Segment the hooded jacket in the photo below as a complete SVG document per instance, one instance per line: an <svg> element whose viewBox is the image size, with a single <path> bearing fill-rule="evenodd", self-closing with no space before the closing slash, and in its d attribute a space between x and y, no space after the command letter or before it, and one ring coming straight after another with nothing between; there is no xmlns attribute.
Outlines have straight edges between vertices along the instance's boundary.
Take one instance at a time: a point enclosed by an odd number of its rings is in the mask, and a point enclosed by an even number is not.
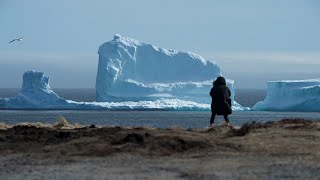
<svg viewBox="0 0 320 180"><path fill-rule="evenodd" d="M230 89L226 86L226 82L225 78L220 76L221 77L218 77L214 83L214 85L210 92L210 96L212 97L212 102L211 106L212 112L216 113L218 115L227 115L232 113L231 102L231 97L230 99L231 94Z"/></svg>

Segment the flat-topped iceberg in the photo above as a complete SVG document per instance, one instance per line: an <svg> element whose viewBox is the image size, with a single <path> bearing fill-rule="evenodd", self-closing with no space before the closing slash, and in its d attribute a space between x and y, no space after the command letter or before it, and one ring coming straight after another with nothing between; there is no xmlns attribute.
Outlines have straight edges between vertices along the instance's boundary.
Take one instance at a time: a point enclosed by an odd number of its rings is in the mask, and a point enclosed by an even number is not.
<svg viewBox="0 0 320 180"><path fill-rule="evenodd" d="M96 80L96 101L101 102L143 101L150 100L152 101L162 99L177 99L183 101L187 101L204 104L210 104L211 100L209 93L214 79L221 75L220 67L214 61L205 59L197 54L190 52L171 50L160 48L150 44L141 42L127 37L123 37L115 34L114 39L101 45L98 52L99 56L99 62ZM246 109L234 101L235 94L232 80L227 80L227 84L231 91L233 107L234 110L243 110Z"/></svg>
<svg viewBox="0 0 320 180"><path fill-rule="evenodd" d="M258 102L251 110L259 110L282 111L320 111L320 79L310 79L308 80L293 80L271 81L267 82L267 95L264 101Z"/></svg>

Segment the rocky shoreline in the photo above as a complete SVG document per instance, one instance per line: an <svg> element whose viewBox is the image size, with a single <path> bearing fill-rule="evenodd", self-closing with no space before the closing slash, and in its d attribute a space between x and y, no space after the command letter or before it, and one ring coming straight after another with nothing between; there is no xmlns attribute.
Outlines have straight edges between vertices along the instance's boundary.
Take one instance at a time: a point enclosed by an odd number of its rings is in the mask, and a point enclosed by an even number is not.
<svg viewBox="0 0 320 180"><path fill-rule="evenodd" d="M185 129L181 128L165 129L134 127L106 127L71 125L64 121L54 125L32 124L27 123L13 126L1 124L0 129L0 176L9 179L32 179L40 177L51 179L67 178L72 179L112 179L116 178L125 179L145 178L162 179L201 179L224 178L265 178L316 179L320 177L320 122L316 122L302 119L284 119L279 121L263 123L250 122L237 129L225 126L220 126L213 129ZM95 171L86 171L93 168Z"/></svg>

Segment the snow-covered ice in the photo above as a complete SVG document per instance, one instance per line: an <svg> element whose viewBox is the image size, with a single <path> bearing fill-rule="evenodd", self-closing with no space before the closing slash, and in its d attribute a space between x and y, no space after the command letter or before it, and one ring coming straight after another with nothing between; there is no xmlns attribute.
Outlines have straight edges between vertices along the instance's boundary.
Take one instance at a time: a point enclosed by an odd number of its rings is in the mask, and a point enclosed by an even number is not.
<svg viewBox="0 0 320 180"><path fill-rule="evenodd" d="M69 103L65 100L61 98L50 88L49 83L49 77L45 76L44 77L44 73L36 71L26 71L23 76L23 81L22 88L19 93L17 97L7 98L0 99L0 108L3 109L44 109L54 107L58 108L62 108L69 107Z"/></svg>
<svg viewBox="0 0 320 180"><path fill-rule="evenodd" d="M185 101L177 99L160 99L153 101L141 101L135 102L131 101L119 102L77 102L70 100L66 100L60 97L50 88L49 83L49 77L43 73L38 71L26 71L23 76L23 84L22 88L19 93L18 96L10 98L0 98L0 109L119 109L123 110L134 109L154 109L177 110L207 110L211 107L207 104L203 104L189 101Z"/></svg>
<svg viewBox="0 0 320 180"><path fill-rule="evenodd" d="M152 101L162 99L169 101L173 99L203 104L210 104L211 100L209 93L214 79L221 75L220 67L214 61L205 59L197 54L190 52L171 50L160 48L150 44L141 42L131 38L115 35L114 39L99 46L99 62L96 80L96 101L101 102L144 101ZM231 91L234 110L243 110L249 108L244 108L234 101L235 94L232 80L227 80L227 84Z"/></svg>
<svg viewBox="0 0 320 180"><path fill-rule="evenodd" d="M170 50L159 48L150 44L140 42L133 39L115 35L113 40L105 43L99 47L99 61L96 82L96 98L97 102L77 102L59 97L49 86L49 77L38 71L29 71L24 74L23 79L23 86L18 96L10 98L4 98L0 99L0 109L154 109L177 110L210 110L211 99L209 95L213 80L221 75L220 67L213 61L205 59L199 55L189 52ZM233 110L249 110L234 101L235 93L232 80L227 80L227 84L231 91Z"/></svg>
<svg viewBox="0 0 320 180"><path fill-rule="evenodd" d="M308 80L293 80L271 81L267 82L267 95L264 101L258 102L251 110L259 110L282 111L320 111L320 79L310 79Z"/></svg>

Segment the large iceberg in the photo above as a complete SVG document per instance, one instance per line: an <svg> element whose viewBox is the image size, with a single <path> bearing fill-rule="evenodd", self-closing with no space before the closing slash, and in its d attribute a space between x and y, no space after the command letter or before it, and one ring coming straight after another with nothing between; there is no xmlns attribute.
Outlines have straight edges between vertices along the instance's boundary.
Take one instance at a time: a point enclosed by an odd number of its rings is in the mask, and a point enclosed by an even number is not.
<svg viewBox="0 0 320 180"><path fill-rule="evenodd" d="M122 37L116 34L112 40L101 45L98 52L99 56L99 61L96 82L96 100L99 102L113 102L150 100L152 101L162 99L176 99L198 103L210 104L211 99L209 95L213 80L221 75L220 67L214 61L205 59L199 55L189 52L170 50L161 48L126 37ZM232 80L227 80L227 84L231 91L232 101L234 110L243 110L246 109L234 101L235 94Z"/></svg>
<svg viewBox="0 0 320 180"><path fill-rule="evenodd" d="M320 79L311 79L309 80L293 80L271 81L267 82L267 95L264 101L259 102L255 104L252 110L259 110L282 111L320 111Z"/></svg>
<svg viewBox="0 0 320 180"><path fill-rule="evenodd" d="M50 88L49 83L49 77L42 72L36 71L26 71L23 76L23 84L18 96L10 98L0 98L0 109L117 109L121 110L138 109L152 109L175 110L207 110L211 107L207 104L202 104L189 101L184 101L177 99L161 99L153 101L141 101L135 102L131 101L119 102L76 102L71 100L67 100L60 97Z"/></svg>
<svg viewBox="0 0 320 180"><path fill-rule="evenodd" d="M0 98L0 109L125 109L145 109L174 110L210 110L210 103L211 99L209 93L213 80L221 74L219 66L213 61L207 60L196 54L189 52L178 51L162 49L149 44L143 43L136 40L115 35L113 40L100 46L99 51L99 62L96 83L96 90L97 102L77 102L59 97L49 86L49 77L42 72L36 71L29 71L24 73L22 88L17 97L7 98ZM232 100L233 106L233 110L248 110ZM233 100L235 95L232 80L227 80L227 84L230 88Z"/></svg>

